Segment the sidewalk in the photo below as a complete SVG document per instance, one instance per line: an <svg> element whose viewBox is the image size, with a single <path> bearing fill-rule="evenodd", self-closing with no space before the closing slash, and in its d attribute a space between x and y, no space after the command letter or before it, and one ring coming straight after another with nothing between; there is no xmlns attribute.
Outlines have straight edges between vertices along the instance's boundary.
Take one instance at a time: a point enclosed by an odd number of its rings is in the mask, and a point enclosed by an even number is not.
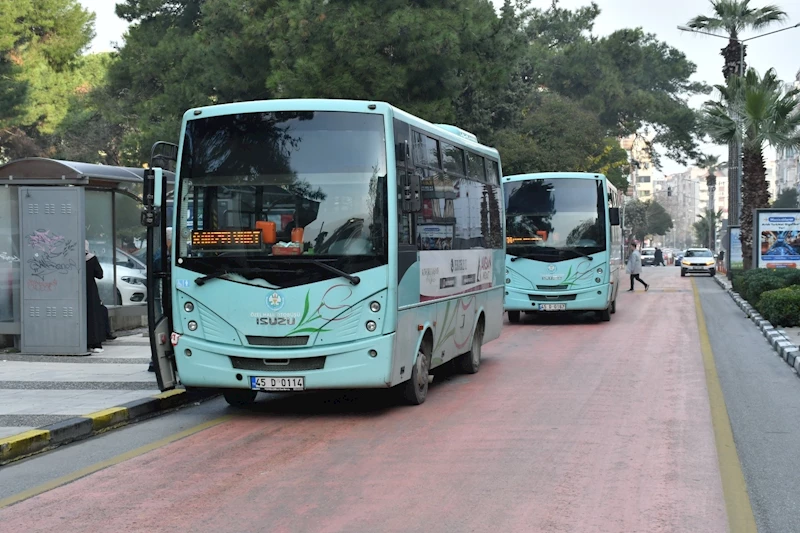
<svg viewBox="0 0 800 533"><path fill-rule="evenodd" d="M104 342L104 353L80 357L46 356L33 356L10 353L0 353L0 463L45 447L67 442L145 414L192 400L182 389L161 394L153 373L147 371L150 360L149 340L140 329L123 336L121 331L117 339Z"/></svg>

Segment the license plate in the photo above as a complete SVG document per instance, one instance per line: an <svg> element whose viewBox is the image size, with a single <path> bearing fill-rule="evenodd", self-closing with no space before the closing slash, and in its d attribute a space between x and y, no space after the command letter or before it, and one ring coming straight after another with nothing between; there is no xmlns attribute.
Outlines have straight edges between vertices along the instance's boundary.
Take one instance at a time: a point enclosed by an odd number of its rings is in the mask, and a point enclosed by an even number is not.
<svg viewBox="0 0 800 533"><path fill-rule="evenodd" d="M546 304L539 304L539 311L566 311L566 304L550 304L544 303Z"/></svg>
<svg viewBox="0 0 800 533"><path fill-rule="evenodd" d="M303 377L263 377L250 376L251 390L270 391L301 391L305 389Z"/></svg>

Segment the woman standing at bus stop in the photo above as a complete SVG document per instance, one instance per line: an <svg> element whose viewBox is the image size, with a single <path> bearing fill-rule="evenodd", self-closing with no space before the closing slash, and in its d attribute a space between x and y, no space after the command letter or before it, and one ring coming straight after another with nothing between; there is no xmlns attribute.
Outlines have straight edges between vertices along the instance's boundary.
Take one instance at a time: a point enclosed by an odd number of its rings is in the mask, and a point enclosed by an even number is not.
<svg viewBox="0 0 800 533"><path fill-rule="evenodd" d="M645 291L649 290L649 285L639 277L642 271L642 267L641 256L638 251L636 243L631 243L631 252L627 264L626 271L630 276L630 288L628 292L634 292L634 281L637 280L645 286Z"/></svg>
<svg viewBox="0 0 800 533"><path fill-rule="evenodd" d="M88 239L85 243L86 277L87 315L87 347L94 353L99 353L103 352L102 343L106 335L105 318L103 313L102 304L95 279L102 279L104 274L98 259L94 254L90 253Z"/></svg>

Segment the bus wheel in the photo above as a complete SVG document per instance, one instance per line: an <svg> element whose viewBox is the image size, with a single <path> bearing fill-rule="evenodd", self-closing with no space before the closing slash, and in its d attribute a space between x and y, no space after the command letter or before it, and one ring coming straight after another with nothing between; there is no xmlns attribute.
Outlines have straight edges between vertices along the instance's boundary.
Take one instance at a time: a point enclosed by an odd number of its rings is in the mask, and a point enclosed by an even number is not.
<svg viewBox="0 0 800 533"><path fill-rule="evenodd" d="M598 312L597 314L600 321L607 322L611 320L611 316L610 308L606 309Z"/></svg>
<svg viewBox="0 0 800 533"><path fill-rule="evenodd" d="M224 398L229 405L236 407L243 407L251 404L254 402L257 395L257 391L244 389L228 389L223 392Z"/></svg>
<svg viewBox="0 0 800 533"><path fill-rule="evenodd" d="M404 383L402 391L404 399L411 405L418 405L423 404L427 396L429 385L430 366L431 362L430 357L427 353L430 349L423 343L418 352L415 364L413 366L410 379Z"/></svg>
<svg viewBox="0 0 800 533"><path fill-rule="evenodd" d="M458 357L458 368L462 373L471 374L477 373L480 367L483 335L483 323L479 322L474 333L473 342L470 351Z"/></svg>
<svg viewBox="0 0 800 533"><path fill-rule="evenodd" d="M515 324L520 322L520 311L508 311L508 319L510 323L514 323Z"/></svg>

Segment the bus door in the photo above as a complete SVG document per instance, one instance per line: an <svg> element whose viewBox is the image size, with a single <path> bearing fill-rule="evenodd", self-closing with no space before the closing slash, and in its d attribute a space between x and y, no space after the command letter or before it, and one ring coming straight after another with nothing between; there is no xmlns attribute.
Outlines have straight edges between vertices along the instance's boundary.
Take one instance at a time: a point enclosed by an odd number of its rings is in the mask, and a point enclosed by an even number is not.
<svg viewBox="0 0 800 533"><path fill-rule="evenodd" d="M168 234L168 227L171 221L166 215L172 210L167 209L167 186L161 167L155 166L177 159L177 146L166 143L155 143L150 166L144 173L142 225L146 226L147 296L147 317L152 360L159 388L163 391L174 389L178 384L177 371L171 337L172 332L171 277L170 245L171 238ZM162 145L167 147L168 155L156 154L156 149Z"/></svg>

